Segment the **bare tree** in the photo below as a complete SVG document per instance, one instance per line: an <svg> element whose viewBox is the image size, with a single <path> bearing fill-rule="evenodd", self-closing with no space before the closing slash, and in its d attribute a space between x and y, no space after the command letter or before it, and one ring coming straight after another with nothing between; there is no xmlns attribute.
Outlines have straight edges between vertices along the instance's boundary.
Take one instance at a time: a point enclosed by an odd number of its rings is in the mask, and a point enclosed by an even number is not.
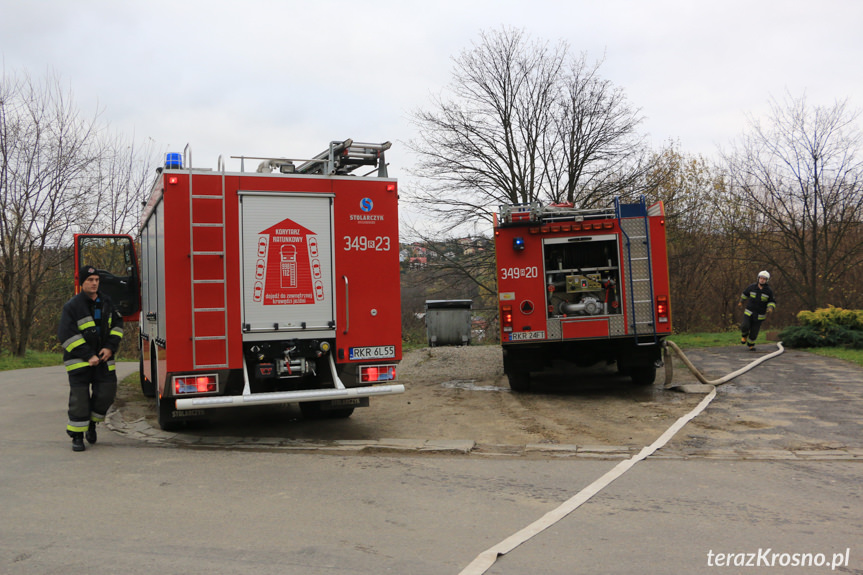
<svg viewBox="0 0 863 575"><path fill-rule="evenodd" d="M563 200L588 202L631 185L634 180L627 165L643 151L641 139L634 132L640 121L637 111L628 106L622 91L598 77L599 63L588 67L583 56L572 59L564 42L554 46L530 40L522 31L506 29L481 34L480 41L456 57L450 96L434 99L432 109L416 111L412 117L421 135L407 145L419 156L415 173L421 180L416 189L409 192L413 200L448 225L448 231L466 223L491 222L498 205L542 200L550 203Z"/></svg>
<svg viewBox="0 0 863 575"><path fill-rule="evenodd" d="M106 139L98 114L85 118L75 109L70 90L64 88L56 76L50 75L42 82L33 81L28 75L7 74L4 70L0 87L0 250L0 300L3 328L1 344L17 355L25 354L37 316L41 318L47 303L59 310L59 302L46 300L57 296L56 279L67 277L71 285L71 270L60 267L69 260L73 233L131 230L131 213L139 177L136 157L118 144L120 140Z"/></svg>
<svg viewBox="0 0 863 575"><path fill-rule="evenodd" d="M647 150L643 136L636 131L642 120L638 111L629 105L623 89L600 77L601 60L589 66L583 53L579 58L570 60L568 72L562 78L562 89L552 118L554 129L547 156L548 171L552 174L553 186L548 190L551 201L569 203L580 206L608 204L611 197L633 192L650 168L650 162L644 161Z"/></svg>
<svg viewBox="0 0 863 575"><path fill-rule="evenodd" d="M0 194L0 236L3 240L0 249L0 295L8 343L14 355L25 354L33 317L40 302L40 286L59 262L58 248L67 240L73 228L82 225L86 228L94 221L94 216L88 209L91 189L86 170L100 154L95 119L81 119L56 77L40 84L27 77L14 78L4 74L0 99Z"/></svg>
<svg viewBox="0 0 863 575"><path fill-rule="evenodd" d="M779 271L786 289L795 295L805 308L812 309L832 303L828 290L863 262L863 238L860 233L863 202L863 162L860 157L862 138L857 122L861 112L849 108L846 99L829 106L810 106L805 99L788 96L783 104L771 99L771 114L766 125L753 120L748 131L730 153L723 155L730 185L751 210L755 217L741 219L736 234L748 241L763 263L753 262L751 272L754 278L755 268L768 265Z"/></svg>
<svg viewBox="0 0 863 575"><path fill-rule="evenodd" d="M149 140L143 145L137 145L134 136L128 139L120 135L114 135L107 140L104 152L95 164L92 171L98 188L106 192L101 195L102 203L98 206L96 226L101 233L121 234L136 233L138 227L142 201L146 200L155 176L153 160L155 156L153 140Z"/></svg>

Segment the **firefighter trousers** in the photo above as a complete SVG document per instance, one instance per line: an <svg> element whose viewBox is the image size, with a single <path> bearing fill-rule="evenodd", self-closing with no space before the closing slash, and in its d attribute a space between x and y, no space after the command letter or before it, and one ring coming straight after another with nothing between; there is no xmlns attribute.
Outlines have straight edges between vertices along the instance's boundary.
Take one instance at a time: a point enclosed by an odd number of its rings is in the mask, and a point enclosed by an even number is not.
<svg viewBox="0 0 863 575"><path fill-rule="evenodd" d="M67 430L70 435L87 431L90 422L102 422L115 399L117 388L117 379L113 360L108 362L76 369L68 374L70 387Z"/></svg>
<svg viewBox="0 0 863 575"><path fill-rule="evenodd" d="M743 338L746 338L747 345L754 346L758 335L760 331L761 325L763 320L759 320L755 315L745 315L741 323L741 334Z"/></svg>

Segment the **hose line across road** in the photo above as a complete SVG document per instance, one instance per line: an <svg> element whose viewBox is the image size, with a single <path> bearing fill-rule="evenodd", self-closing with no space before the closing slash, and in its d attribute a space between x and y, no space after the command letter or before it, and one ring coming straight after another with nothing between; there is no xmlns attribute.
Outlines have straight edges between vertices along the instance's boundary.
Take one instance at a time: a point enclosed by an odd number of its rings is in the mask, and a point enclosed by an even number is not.
<svg viewBox="0 0 863 575"><path fill-rule="evenodd" d="M631 458L623 461L559 506L524 528L479 554L466 568L461 571L459 575L482 575L496 562L497 558L506 554L567 516L637 464L665 445L691 420L701 413L712 401L716 396L716 386L726 383L758 366L762 363L783 353L784 349L781 342L777 344L778 350L761 357L740 369L714 381L708 381L696 368L677 345L667 340L668 346L676 353L701 383L700 385L676 386L671 385L668 377L665 386L670 389L675 388L692 393L707 392L705 398L692 410L680 418L653 442ZM669 360L666 353L666 364L670 364Z"/></svg>

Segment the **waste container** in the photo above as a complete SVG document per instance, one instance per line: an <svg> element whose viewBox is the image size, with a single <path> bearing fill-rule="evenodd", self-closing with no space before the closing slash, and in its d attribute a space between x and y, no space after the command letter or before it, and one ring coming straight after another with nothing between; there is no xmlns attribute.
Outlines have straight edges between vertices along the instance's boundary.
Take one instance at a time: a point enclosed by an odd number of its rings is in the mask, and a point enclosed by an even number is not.
<svg viewBox="0 0 863 575"><path fill-rule="evenodd" d="M429 346L452 345L469 345L471 337L471 314L472 300L427 300L425 317Z"/></svg>

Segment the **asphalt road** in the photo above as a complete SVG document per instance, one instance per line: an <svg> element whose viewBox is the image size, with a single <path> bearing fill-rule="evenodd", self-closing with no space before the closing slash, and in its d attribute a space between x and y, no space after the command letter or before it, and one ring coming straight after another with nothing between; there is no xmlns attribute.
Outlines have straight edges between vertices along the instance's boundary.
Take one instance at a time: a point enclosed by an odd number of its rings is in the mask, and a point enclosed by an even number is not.
<svg viewBox="0 0 863 575"><path fill-rule="evenodd" d="M117 433L102 428L98 445L74 454L64 431L67 386L61 367L0 373L0 417L6 431L0 438L0 573L274 573L427 574L460 573L476 556L565 502L630 455L618 451L501 449L493 453L454 443L438 445L434 437L392 440L386 445L292 442L181 441L120 426ZM487 573L813 573L818 572L863 573L863 432L863 369L793 351L722 388L713 403L655 455L633 467L582 506L496 561ZM736 368L737 349L707 351L693 359L715 377ZM793 562L809 562L820 566L794 567Z"/></svg>

